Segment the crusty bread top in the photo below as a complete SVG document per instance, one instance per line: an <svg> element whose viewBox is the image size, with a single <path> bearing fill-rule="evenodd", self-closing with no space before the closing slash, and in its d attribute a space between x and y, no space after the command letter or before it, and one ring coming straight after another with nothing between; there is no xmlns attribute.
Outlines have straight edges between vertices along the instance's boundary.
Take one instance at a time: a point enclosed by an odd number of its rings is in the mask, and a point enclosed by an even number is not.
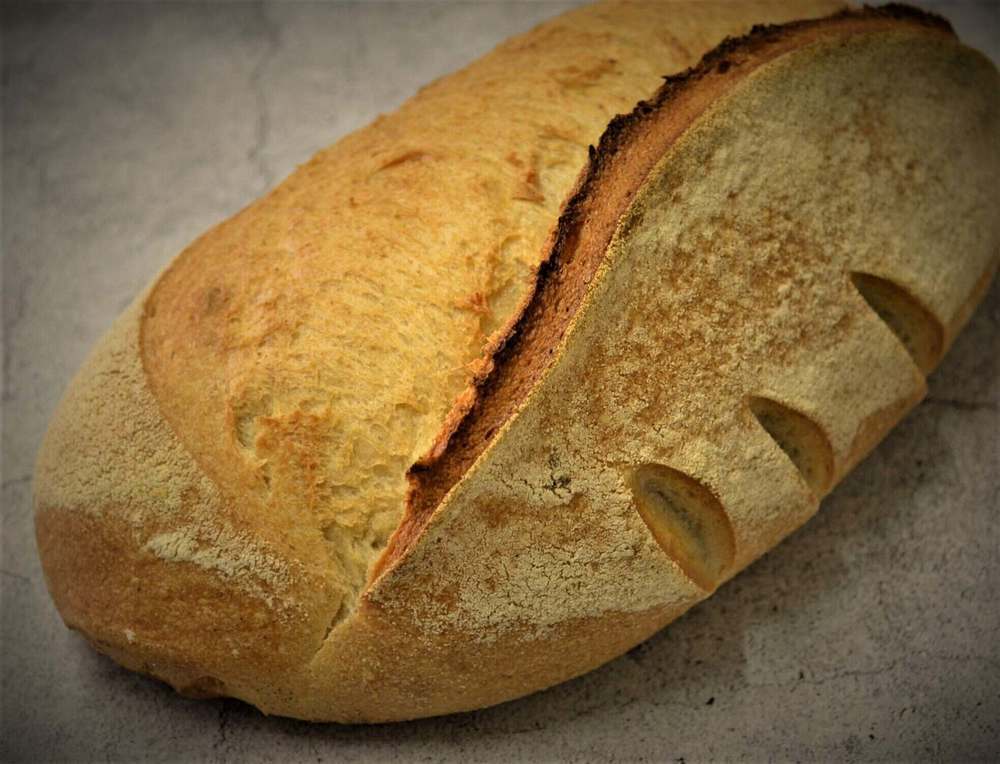
<svg viewBox="0 0 1000 764"><path fill-rule="evenodd" d="M823 494L924 395L925 377L969 314L996 266L1000 237L993 190L1000 172L998 73L987 59L960 45L940 24L898 12L868 14L777 30L743 55L740 42L727 46L724 65L689 79L690 97L711 93L706 109L678 136L674 129L684 85L633 125L583 196L586 209L565 253L597 242L601 261L562 336L535 351L544 368L516 409L430 514L409 514L357 613L315 656L316 697L326 681L352 685L338 667L349 654L371 655L372 674L393 687L382 695L433 713L494 703L586 670L666 624L809 518ZM749 73L722 93L714 85L738 68ZM563 304L553 298L541 308L549 328ZM374 638L388 641L375 655L361 647ZM631 199L623 216L615 203L617 191Z"/></svg>
<svg viewBox="0 0 1000 764"><path fill-rule="evenodd" d="M439 503L413 504L387 555L385 570L366 595L375 606L418 621L423 632L451 629L487 641L514 634L522 644L541 640L558 624L679 608L705 595L809 518L823 495L924 395L926 373L939 359L995 271L1000 238L993 190L1000 175L998 77L990 61L960 45L940 21L892 8L783 28L731 45L652 108L643 105L582 195L586 210L556 253L574 255L597 243L598 270L562 290L560 262L540 289L495 378L444 449L435 449L416 485L459 450L459 469L426 486ZM677 136L676 123L688 124L682 97L709 94L707 108ZM684 519L694 551L674 547L669 521ZM563 309L571 315L562 337L548 334ZM510 417L476 421L492 406ZM583 301L565 299L583 284ZM440 601L420 591L432 583ZM543 321L531 326L532 305Z"/></svg>
<svg viewBox="0 0 1000 764"><path fill-rule="evenodd" d="M602 4L574 11L506 44L472 66L425 88L402 108L322 152L266 197L202 237L172 264L148 297L142 331L143 364L163 415L206 474L242 513L276 525L299 558L330 557L330 577L344 588L345 615L403 511L407 468L430 447L457 395L469 384L488 336L507 322L529 288L544 240L593 143L611 118L651 91L660 75L689 66L700 51L761 18L780 19L828 11L834 4L822 2L776 6L743 5L679 7L657 3Z"/></svg>
<svg viewBox="0 0 1000 764"><path fill-rule="evenodd" d="M449 416L431 449L411 468L407 515L380 564L381 569L403 554L442 499L486 449L554 361L554 352L574 319L623 214L632 203L642 183L669 146L714 101L768 61L819 36L898 28L905 24L951 36L951 26L943 19L907 6L891 5L875 9L845 10L827 19L798 21L778 26L757 24L746 37L728 39L688 71L668 77L651 99L640 101L633 110L612 120L596 148L592 146L588 161L547 242L546 253L527 304L506 330L494 337L488 350L489 356ZM944 350L942 345L933 358L935 364Z"/></svg>

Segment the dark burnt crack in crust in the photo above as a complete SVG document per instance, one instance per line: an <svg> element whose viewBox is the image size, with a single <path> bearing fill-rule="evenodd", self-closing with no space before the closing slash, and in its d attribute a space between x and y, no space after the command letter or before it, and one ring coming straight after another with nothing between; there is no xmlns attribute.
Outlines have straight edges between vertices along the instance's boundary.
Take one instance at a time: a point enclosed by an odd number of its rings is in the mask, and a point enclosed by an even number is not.
<svg viewBox="0 0 1000 764"><path fill-rule="evenodd" d="M846 11L820 19L754 27L743 37L727 38L687 71L666 77L652 98L638 102L631 112L613 117L595 148L589 146L589 158L552 231L532 289L516 315L492 341L469 388L458 399L430 450L408 470L409 489L404 517L375 568L371 581L398 561L414 543L441 502L520 407L547 369L585 296L620 220L646 177L668 148L710 105L758 67L779 56L823 37L892 29L921 27L933 33L955 36L951 25L942 17L900 3Z"/></svg>

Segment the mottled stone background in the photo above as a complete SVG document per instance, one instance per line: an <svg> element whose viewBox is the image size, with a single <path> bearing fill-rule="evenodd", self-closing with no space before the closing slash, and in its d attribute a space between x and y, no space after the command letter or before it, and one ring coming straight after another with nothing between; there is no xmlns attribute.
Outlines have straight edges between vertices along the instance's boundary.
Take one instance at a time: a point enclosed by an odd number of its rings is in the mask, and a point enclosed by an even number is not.
<svg viewBox="0 0 1000 764"><path fill-rule="evenodd" d="M1000 414L1000 286L995 286L931 382L931 395L839 489L808 526L673 626L618 660L578 680L523 700L472 714L383 727L316 726L265 716L237 701L189 701L100 657L64 628L47 596L33 543L30 501L33 458L56 400L93 342L144 284L196 235L258 196L322 146L398 104L422 84L480 55L500 40L560 11L568 3L477 3L336 4L220 3L3 4L2 200L3 258L2 709L0 759L449 761L586 760L962 760L1000 756ZM1000 3L932 3L952 19L964 39L1000 59Z"/></svg>

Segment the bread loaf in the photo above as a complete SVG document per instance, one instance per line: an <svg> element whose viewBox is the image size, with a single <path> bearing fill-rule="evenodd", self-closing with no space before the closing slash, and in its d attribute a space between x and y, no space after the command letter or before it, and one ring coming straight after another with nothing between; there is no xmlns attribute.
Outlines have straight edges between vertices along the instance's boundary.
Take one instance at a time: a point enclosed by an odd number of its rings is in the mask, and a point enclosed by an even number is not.
<svg viewBox="0 0 1000 764"><path fill-rule="evenodd" d="M116 660L194 695L232 695L273 713L320 720L387 721L477 708L528 693L589 670L641 641L696 603L811 517L821 499L924 394L925 380L985 292L1000 250L995 190L1000 174L1000 86L992 64L957 41L944 21L906 8L838 12L839 3L602 3L570 12L508 42L464 70L431 84L399 109L323 151L267 195L190 245L122 315L74 379L48 430L36 471L36 536L50 592L66 623Z"/></svg>

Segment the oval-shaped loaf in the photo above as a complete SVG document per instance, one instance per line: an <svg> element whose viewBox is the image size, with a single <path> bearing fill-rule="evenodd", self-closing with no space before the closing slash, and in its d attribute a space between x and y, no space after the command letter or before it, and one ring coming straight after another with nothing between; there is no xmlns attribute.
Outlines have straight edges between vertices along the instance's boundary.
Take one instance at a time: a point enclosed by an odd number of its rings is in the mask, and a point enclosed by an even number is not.
<svg viewBox="0 0 1000 764"><path fill-rule="evenodd" d="M657 76L691 66L704 51L751 25L830 13L836 2L771 3L601 3L560 16L423 90L400 109L323 151L265 197L197 240L140 296L97 347L65 396L38 458L35 526L48 585L62 616L104 652L189 694L238 696L271 713L345 722L405 719L495 704L579 674L626 650L696 603L811 516L822 497L924 394L924 376L939 360L990 281L1000 244L993 192L1000 174L1000 96L995 68L956 40L944 22L904 8L844 12L817 21L762 28L725 43L656 91Z"/></svg>

